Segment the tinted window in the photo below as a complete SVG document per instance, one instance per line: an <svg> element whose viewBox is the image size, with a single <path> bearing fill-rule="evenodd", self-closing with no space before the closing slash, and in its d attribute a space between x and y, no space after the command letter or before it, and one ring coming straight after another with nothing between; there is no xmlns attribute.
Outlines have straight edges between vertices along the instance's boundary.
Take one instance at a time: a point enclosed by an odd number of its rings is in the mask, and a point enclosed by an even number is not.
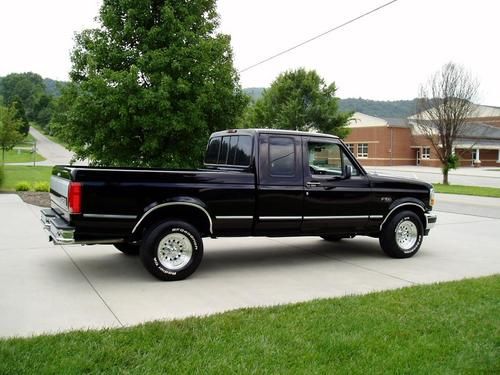
<svg viewBox="0 0 500 375"><path fill-rule="evenodd" d="M237 136L234 136L230 137L229 145L229 149L228 156L226 164L233 165L234 165L235 156L237 151L239 137Z"/></svg>
<svg viewBox="0 0 500 375"><path fill-rule="evenodd" d="M210 164L216 164L218 159L220 144L220 137L215 137L217 138L212 138L207 148L205 159L205 163Z"/></svg>
<svg viewBox="0 0 500 375"><path fill-rule="evenodd" d="M237 165L246 166L250 165L252 149L252 137L248 136L238 136L238 140L237 151L236 151L234 164Z"/></svg>
<svg viewBox="0 0 500 375"><path fill-rule="evenodd" d="M205 157L205 163L208 164L233 165L246 166L250 165L252 149L252 136L234 136L215 137L210 140Z"/></svg>
<svg viewBox="0 0 500 375"><path fill-rule="evenodd" d="M229 145L230 137L223 137L220 151L218 160L218 164L227 164L227 160L229 148Z"/></svg>
<svg viewBox="0 0 500 375"><path fill-rule="evenodd" d="M272 176L295 176L295 154L294 139L289 137L269 137L269 158L270 172Z"/></svg>

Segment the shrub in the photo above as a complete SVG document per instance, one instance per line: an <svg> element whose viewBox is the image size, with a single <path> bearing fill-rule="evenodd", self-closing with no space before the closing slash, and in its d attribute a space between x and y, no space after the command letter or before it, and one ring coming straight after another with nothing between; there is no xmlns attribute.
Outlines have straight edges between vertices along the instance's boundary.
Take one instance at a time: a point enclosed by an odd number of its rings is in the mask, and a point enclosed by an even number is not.
<svg viewBox="0 0 500 375"><path fill-rule="evenodd" d="M29 183L25 181L20 181L22 182L18 182L15 186L15 190L18 191L29 191L31 186L30 185Z"/></svg>
<svg viewBox="0 0 500 375"><path fill-rule="evenodd" d="M40 182L36 182L34 185L34 191L39 192L46 192L50 191L50 186L48 182L42 181Z"/></svg>
<svg viewBox="0 0 500 375"><path fill-rule="evenodd" d="M0 165L0 187L2 186L4 179L4 170L3 166Z"/></svg>

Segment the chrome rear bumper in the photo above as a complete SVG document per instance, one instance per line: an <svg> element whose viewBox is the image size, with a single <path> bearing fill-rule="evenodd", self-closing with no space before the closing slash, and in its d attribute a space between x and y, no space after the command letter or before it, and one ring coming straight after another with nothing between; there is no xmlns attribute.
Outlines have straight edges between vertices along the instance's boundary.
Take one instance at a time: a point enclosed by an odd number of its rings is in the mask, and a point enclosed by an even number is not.
<svg viewBox="0 0 500 375"><path fill-rule="evenodd" d="M49 240L53 241L56 244L71 244L75 243L74 236L75 228L71 226L62 218L58 216L56 212L52 209L45 209L41 211L41 221L44 227L44 229L48 231L49 235Z"/></svg>

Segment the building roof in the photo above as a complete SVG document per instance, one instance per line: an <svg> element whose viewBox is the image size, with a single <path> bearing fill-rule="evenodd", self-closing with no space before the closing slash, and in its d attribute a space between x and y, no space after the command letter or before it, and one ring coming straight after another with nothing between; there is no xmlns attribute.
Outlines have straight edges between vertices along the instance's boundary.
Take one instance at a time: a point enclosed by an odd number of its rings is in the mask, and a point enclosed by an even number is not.
<svg viewBox="0 0 500 375"><path fill-rule="evenodd" d="M472 104L471 107L471 116L468 118L484 118L499 117L500 119L500 107L488 106L484 105ZM411 116L407 119L411 120L415 120L418 119L419 114L416 114ZM423 119L428 118L424 113Z"/></svg>
<svg viewBox="0 0 500 375"><path fill-rule="evenodd" d="M359 112L355 112L349 122L348 126L352 128L377 127L408 127L408 120L403 118L382 118L369 115Z"/></svg>

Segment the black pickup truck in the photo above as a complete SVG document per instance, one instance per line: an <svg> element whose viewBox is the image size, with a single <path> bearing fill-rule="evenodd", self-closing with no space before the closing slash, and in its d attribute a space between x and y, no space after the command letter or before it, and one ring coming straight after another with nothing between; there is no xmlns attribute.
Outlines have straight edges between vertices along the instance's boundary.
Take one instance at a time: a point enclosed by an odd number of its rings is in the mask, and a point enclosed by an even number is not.
<svg viewBox="0 0 500 375"><path fill-rule="evenodd" d="M42 210L41 220L55 244L112 244L125 254L139 254L144 266L160 280L181 280L192 274L200 264L203 254L203 237L244 236L319 236L330 242L361 235L376 237L385 253L392 257L405 258L413 256L420 248L422 241L436 221L436 216L431 213L434 197L432 185L423 182L368 174L340 139L332 135L265 129L239 129L213 133L208 143L203 170L180 170L55 166L51 178L51 208Z"/></svg>

